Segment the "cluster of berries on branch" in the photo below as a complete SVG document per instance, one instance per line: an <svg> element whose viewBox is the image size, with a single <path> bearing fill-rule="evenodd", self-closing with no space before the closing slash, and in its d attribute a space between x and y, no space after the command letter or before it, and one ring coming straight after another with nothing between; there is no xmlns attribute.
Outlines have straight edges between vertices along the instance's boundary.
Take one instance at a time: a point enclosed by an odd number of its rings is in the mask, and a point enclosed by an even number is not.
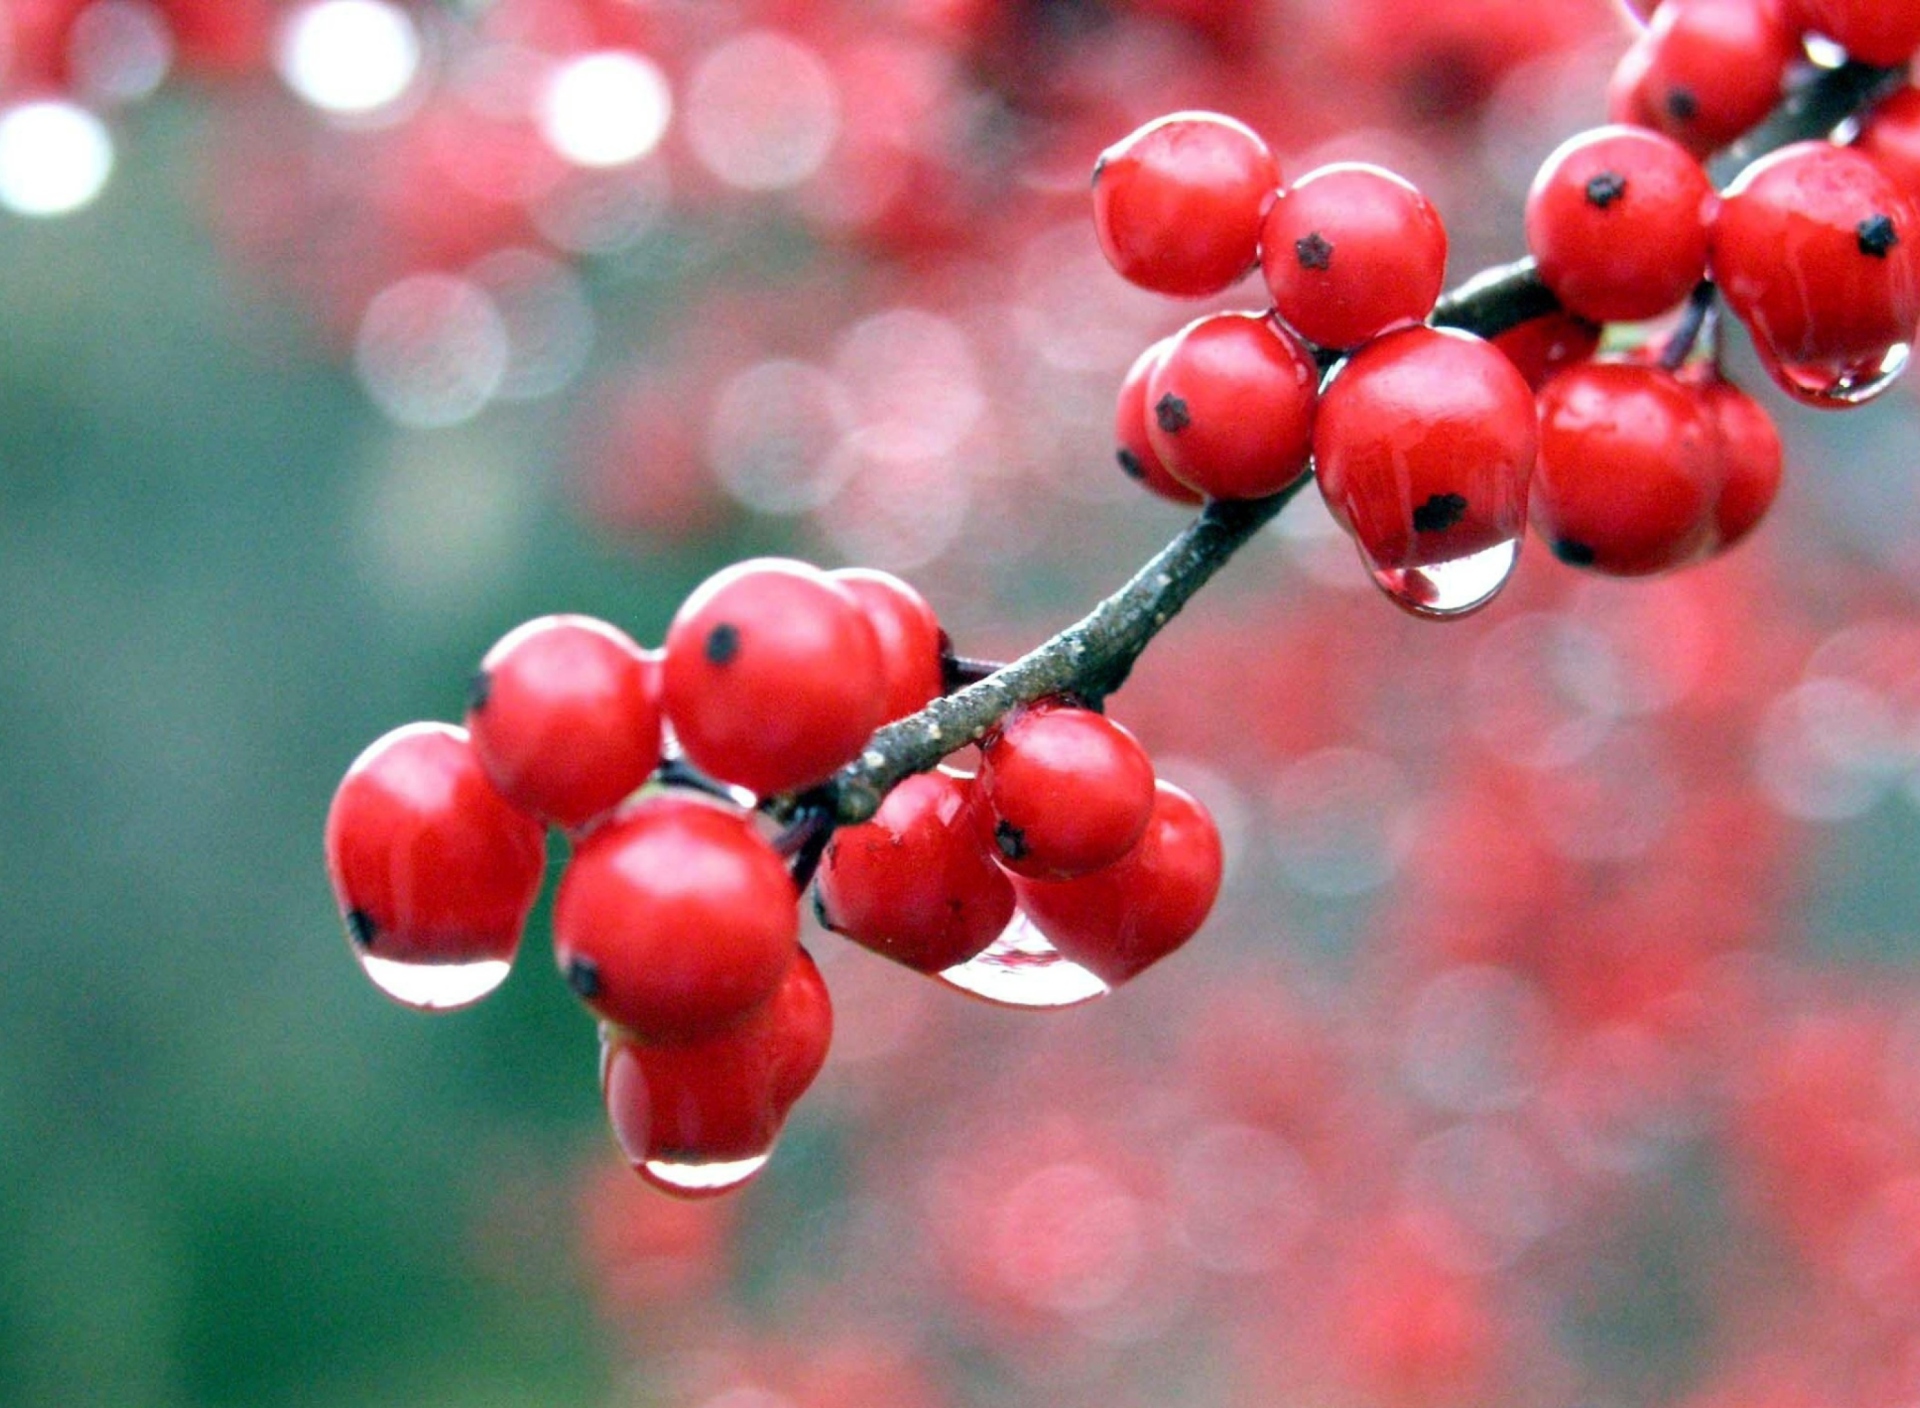
<svg viewBox="0 0 1920 1408"><path fill-rule="evenodd" d="M1375 582L1414 614L1449 617L1483 607L1509 579L1529 517L1562 562L1612 575L1641 576L1700 561L1744 539L1766 514L1782 477L1782 445L1766 411L1721 372L1719 301L1748 328L1763 365L1786 392L1818 408L1857 406L1885 389L1905 366L1920 314L1912 89L1860 124L1852 146L1823 137L1789 143L1750 162L1718 193L1701 159L1761 121L1793 84L1812 85L1819 70L1790 70L1804 43L1829 40L1857 55L1849 76L1891 86L1870 64L1904 62L1920 39L1920 21L1890 17L1881 6L1803 5L1804 14L1757 0L1668 0L1621 62L1610 100L1616 122L1571 137L1538 170L1524 212L1538 306L1481 337L1453 326L1441 303L1448 238L1434 206L1405 179L1372 165L1335 162L1286 181L1269 146L1245 124L1212 112L1179 112L1150 122L1102 154L1093 171L1096 230L1110 264L1132 283L1167 296L1215 297L1257 268L1271 300L1265 309L1212 311L1143 351L1116 396L1115 437L1123 470L1174 502L1259 499L1293 485L1312 468L1331 515L1354 539Z"/></svg>
<svg viewBox="0 0 1920 1408"><path fill-rule="evenodd" d="M825 984L800 943L799 904L809 885L822 926L958 989L1014 1006L1061 1006L1105 993L1185 943L1204 922L1222 882L1221 838L1202 804L1160 778L1140 743L1100 711L1140 650L1216 567L1312 476L1379 587L1417 616L1456 617L1488 603L1512 574L1528 518L1564 562L1611 575L1642 576L1697 561L1746 537L1765 514L1781 477L1781 443L1765 411L1720 373L1717 303L1733 310L1781 385L1816 406L1858 405L1892 382L1920 320L1915 191L1873 144L1900 151L1904 129L1867 118L1855 146L1797 140L1758 158L1718 194L1684 135L1619 124L1577 136L1548 158L1527 205L1528 265L1443 299L1447 235L1435 208L1406 180L1370 165L1331 164L1289 181L1252 129L1215 113L1181 112L1147 123L1094 165L1094 228L1111 264L1135 284L1176 297L1215 297L1258 267L1272 301L1265 310L1211 312L1145 351L1122 382L1114 425L1122 468L1167 499L1213 503L1156 562L1082 624L1129 615L1127 640L1093 653L1080 626L969 686L927 601L891 575L762 558L720 571L686 599L656 653L597 620L550 616L515 629L484 657L464 726L413 724L377 741L347 772L327 823L328 869L362 967L389 995L425 1009L465 1006L504 979L543 879L546 825L565 831L573 850L554 905L555 956L571 987L602 1024L602 1091L618 1143L648 1181L690 1195L738 1186L762 1167L787 1113L822 1067L833 1024ZM1731 11L1776 14L1759 0L1667 0L1622 69L1643 65L1669 117L1697 26ZM1752 112L1715 86L1753 77L1685 69L1690 113ZM1855 85L1864 102L1891 76L1852 62L1800 84ZM1869 6L1818 8L1818 35L1843 43ZM1034 689L1005 684L1033 659L1063 664L1069 683ZM1596 356L1609 323L1622 350Z"/></svg>
<svg viewBox="0 0 1920 1408"><path fill-rule="evenodd" d="M555 959L573 991L602 1024L602 1092L617 1141L645 1178L691 1195L737 1186L763 1166L787 1112L821 1070L833 1026L827 989L800 941L799 898L818 869L816 907L826 928L958 988L1012 1003L1005 965L970 966L1010 934L1029 963L1043 935L1054 967L1079 974L1083 999L1128 979L1193 936L1210 910L1223 869L1219 834L1202 804L1156 776L1144 748L1102 713L1058 699L1020 711L982 741L976 774L942 766L895 787L872 820L838 830L812 792L865 748L878 727L914 713L944 691L949 657L936 615L914 588L887 573L758 558L720 571L686 599L656 653L593 618L551 615L517 627L485 654L471 687L465 725L409 724L376 741L350 768L335 797L326 832L328 866L353 946L367 975L394 999L429 1011L465 1007L506 978L543 880L547 825L565 832L573 848L553 905Z"/></svg>

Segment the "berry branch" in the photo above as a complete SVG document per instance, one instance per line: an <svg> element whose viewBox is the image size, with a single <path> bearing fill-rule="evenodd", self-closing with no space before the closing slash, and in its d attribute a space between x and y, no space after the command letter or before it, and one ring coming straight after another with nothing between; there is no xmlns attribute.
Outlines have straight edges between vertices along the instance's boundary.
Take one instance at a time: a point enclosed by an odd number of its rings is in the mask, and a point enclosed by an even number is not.
<svg viewBox="0 0 1920 1408"><path fill-rule="evenodd" d="M1250 500L1214 500L1124 586L1079 620L1017 660L877 732L861 755L793 807L794 815L825 814L837 824L856 824L872 817L893 785L983 736L1013 709L1052 696L1072 696L1096 705L1122 685L1139 655L1190 599L1258 530L1278 515L1312 477L1308 474L1277 494ZM1787 97L1773 116L1732 150L1745 160L1795 142L1822 135L1877 102L1905 80L1905 70L1849 62L1819 75ZM1530 256L1479 272L1439 299L1429 322L1488 338L1561 308L1560 302L1542 281ZM1708 299L1695 298L1689 309L1703 316Z"/></svg>
<svg viewBox="0 0 1920 1408"><path fill-rule="evenodd" d="M855 824L872 816L889 790L903 778L934 767L942 757L979 738L1016 707L1050 696L1070 695L1096 705L1123 683L1140 653L1181 608L1259 529L1274 518L1310 480L1304 476L1286 489L1261 499L1213 502L1116 592L1082 618L1018 660L876 733L861 757L845 767L802 804L826 811L840 824Z"/></svg>

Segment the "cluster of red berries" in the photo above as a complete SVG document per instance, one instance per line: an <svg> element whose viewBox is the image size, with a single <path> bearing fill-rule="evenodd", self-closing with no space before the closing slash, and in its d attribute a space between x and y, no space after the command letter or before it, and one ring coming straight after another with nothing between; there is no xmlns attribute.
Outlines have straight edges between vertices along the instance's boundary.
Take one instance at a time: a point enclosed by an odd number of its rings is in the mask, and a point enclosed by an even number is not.
<svg viewBox="0 0 1920 1408"><path fill-rule="evenodd" d="M1335 163L1285 183L1270 148L1243 123L1209 112L1178 112L1147 124L1102 154L1093 171L1095 231L1112 267L1138 286L1182 298L1219 295L1257 267L1272 301L1265 310L1212 312L1145 350L1121 382L1114 428L1121 467L1156 493L1180 503L1264 497L1287 489L1313 466L1324 499L1382 589L1416 614L1451 617L1485 604L1508 579L1528 517L1564 562L1609 574L1642 575L1697 561L1746 537L1770 507L1782 473L1781 442L1764 409L1720 374L1715 338L1698 348L1715 299L1723 296L1783 388L1814 405L1845 407L1871 398L1904 367L1920 316L1920 244L1914 241L1920 93L1868 125L1857 146L1804 141L1755 160L1719 195L1699 157L1750 127L1779 100L1789 51L1815 31L1883 63L1920 45L1915 7L1808 2L1791 18L1761 0L1667 0L1621 67L1640 76L1615 103L1621 122L1571 138L1540 169L1526 205L1526 234L1538 275L1561 309L1488 340L1430 324L1443 283L1447 235L1431 203L1405 179L1371 165ZM1754 63L1702 57L1760 30L1785 38L1754 99ZM1594 360L1604 324L1641 324L1679 311L1671 332L1624 334L1634 349Z"/></svg>
<svg viewBox="0 0 1920 1408"><path fill-rule="evenodd" d="M1096 711L1056 701L1013 713L982 744L980 769L972 777L943 769L909 778L891 792L871 821L838 832L826 850L816 902L823 925L923 973L944 973L980 956L1023 914L1058 953L1112 988L1192 938L1212 907L1223 873L1220 837L1209 812L1188 793L1157 777L1146 752L1127 730Z"/></svg>
<svg viewBox="0 0 1920 1408"><path fill-rule="evenodd" d="M826 987L800 942L798 898L825 846L817 905L829 926L906 965L933 973L970 961L1006 931L1018 907L1071 958L1115 985L1187 940L1203 922L1219 885L1222 849L1211 818L1189 795L1157 780L1143 748L1123 729L1092 710L1061 705L1022 712L984 743L978 778L942 769L896 787L873 820L835 835L804 795L858 755L879 726L917 711L943 691L946 649L936 615L914 588L889 574L760 558L718 572L684 602L657 653L593 618L551 615L519 626L488 651L471 687L465 726L418 723L388 733L354 761L335 796L325 831L329 874L362 968L391 997L433 1011L468 1005L504 981L544 878L546 825L562 829L574 846L554 904L555 957L570 986L602 1024L602 1091L620 1146L647 1179L684 1194L731 1188L762 1166L786 1115L824 1063L833 1021ZM755 802L798 795L792 824L778 830Z"/></svg>

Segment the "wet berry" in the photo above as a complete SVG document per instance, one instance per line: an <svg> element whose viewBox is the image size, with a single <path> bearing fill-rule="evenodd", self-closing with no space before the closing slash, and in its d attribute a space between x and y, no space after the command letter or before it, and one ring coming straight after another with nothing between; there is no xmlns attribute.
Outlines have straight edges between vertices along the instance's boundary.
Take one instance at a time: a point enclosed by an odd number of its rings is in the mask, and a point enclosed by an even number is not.
<svg viewBox="0 0 1920 1408"><path fill-rule="evenodd" d="M1712 226L1711 270L1729 305L1749 328L1776 378L1796 394L1848 405L1879 388L1903 365L1920 316L1920 222L1906 194L1867 154L1821 142L1804 142L1781 149L1747 167L1726 191Z"/></svg>
<svg viewBox="0 0 1920 1408"><path fill-rule="evenodd" d="M999 863L1017 874L1063 879L1111 864L1132 848L1146 828L1153 803L1155 776L1147 753L1129 732L1103 715L1087 709L1058 705L1037 707L1014 714L984 743L978 786L986 805L983 823Z"/></svg>
<svg viewBox="0 0 1920 1408"><path fill-rule="evenodd" d="M324 831L328 875L355 951L378 985L398 1000L430 1009L458 1006L484 995L504 977L539 889L545 861L545 833L539 821L509 804L490 783L465 730L445 723L416 723L394 730L368 747L351 765L333 796ZM466 969L496 964L484 985L436 984L434 970ZM424 976L418 984L404 981L408 969Z"/></svg>
<svg viewBox="0 0 1920 1408"><path fill-rule="evenodd" d="M907 778L891 791L871 821L838 830L826 850L817 881L818 911L825 926L909 968L936 973L973 957L1000 935L1012 916L1015 897L1006 876L988 855L973 811L977 804L972 779L940 770Z"/></svg>
<svg viewBox="0 0 1920 1408"><path fill-rule="evenodd" d="M1203 298L1223 291L1253 269L1262 210L1280 184L1278 165L1264 142L1244 124L1213 112L1179 112L1152 121L1103 152L1095 165L1093 179L1094 224L1101 248L1114 269L1134 284L1168 295Z"/></svg>
<svg viewBox="0 0 1920 1408"><path fill-rule="evenodd" d="M1531 187L1525 213L1526 238L1542 279L1571 313L1595 322L1645 320L1666 311L1682 301L1705 273L1714 192L1698 161L1671 139L1641 129L1615 126L1590 130L1565 142L1544 162Z"/></svg>
<svg viewBox="0 0 1920 1408"><path fill-rule="evenodd" d="M1339 163L1313 170L1282 191L1268 210L1261 227L1261 267L1278 315L1307 340L1325 348L1348 349L1392 327L1425 319L1443 287L1447 247L1445 228L1431 203L1415 186L1390 171L1360 163Z"/></svg>
<svg viewBox="0 0 1920 1408"><path fill-rule="evenodd" d="M1779 18L1777 5L1756 0L1666 0L1652 16L1648 29L1622 57L1609 93L1609 119L1648 127L1664 133L1701 158L1728 144L1764 118L1779 100L1784 72L1800 53L1797 34Z"/></svg>
<svg viewBox="0 0 1920 1408"><path fill-rule="evenodd" d="M653 1042L609 1024L602 1032L601 1078L603 1102L617 1144L641 1176L666 1191L683 1196L703 1196L737 1187L758 1170L777 1139L786 1116L820 1071L831 1043L832 1011L828 992L810 956L800 950L771 998L736 1025L713 1036L684 1042Z"/></svg>
<svg viewBox="0 0 1920 1408"><path fill-rule="evenodd" d="M514 805L565 828L576 828L616 806L645 781L660 760L659 664L624 634L606 623L583 616L549 616L528 622L503 637L484 657L470 693L467 723L475 750L493 783Z"/></svg>
<svg viewBox="0 0 1920 1408"><path fill-rule="evenodd" d="M1415 327L1388 334L1362 347L1337 369L1323 396L1313 441L1319 487L1334 518L1352 535L1380 585L1402 604L1422 614L1454 614L1481 605L1504 582L1524 527L1536 438L1532 392L1510 360L1491 344L1462 332Z"/></svg>
<svg viewBox="0 0 1920 1408"><path fill-rule="evenodd" d="M891 722L918 711L943 691L941 626L932 607L913 586L891 573L869 568L842 568L827 573L829 578L854 596L872 628L880 650L886 695L882 723Z"/></svg>
<svg viewBox="0 0 1920 1408"><path fill-rule="evenodd" d="M1217 827L1207 811L1193 796L1165 781L1156 783L1150 821L1137 845L1114 865L1070 880L1015 879L1021 906L1060 952L1112 986L1124 982L1187 942L1199 929L1212 909L1222 877L1223 854Z"/></svg>
<svg viewBox="0 0 1920 1408"><path fill-rule="evenodd" d="M1146 396L1148 441L1167 469L1182 482L1214 499L1263 498L1288 486L1306 472L1319 376L1312 354L1292 334L1264 315L1222 312L1198 320L1176 334L1147 379Z"/></svg>
<svg viewBox="0 0 1920 1408"><path fill-rule="evenodd" d="M788 791L821 781L855 756L885 717L890 696L885 659L867 614L851 591L805 563L767 557L736 564L707 579L683 604L666 633L663 694L666 715L688 758L704 772L764 795Z"/></svg>
<svg viewBox="0 0 1920 1408"><path fill-rule="evenodd" d="M1563 562L1611 575L1632 576L1659 572L1694 560L1711 545L1721 476L1719 438L1712 415L1700 397L1665 368L1641 363L1591 363L1567 370L1549 382L1539 395L1540 449L1532 490L1532 516L1536 530Z"/></svg>
<svg viewBox="0 0 1920 1408"><path fill-rule="evenodd" d="M772 995L794 959L798 936L797 895L787 869L746 816L698 797L660 794L645 797L593 832L582 844L562 878L553 911L556 959L569 984L596 1015L658 1041L688 1040L712 1033L737 1021Z"/></svg>

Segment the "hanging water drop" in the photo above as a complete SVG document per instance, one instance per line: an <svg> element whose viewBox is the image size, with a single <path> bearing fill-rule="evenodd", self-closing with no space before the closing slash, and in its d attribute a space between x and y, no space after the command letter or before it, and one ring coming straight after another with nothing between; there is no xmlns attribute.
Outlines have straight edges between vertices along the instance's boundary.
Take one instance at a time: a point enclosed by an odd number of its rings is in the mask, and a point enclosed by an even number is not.
<svg viewBox="0 0 1920 1408"><path fill-rule="evenodd" d="M1516 536L1455 558L1408 566L1383 566L1374 560L1361 545L1361 556L1376 584L1390 599L1415 615L1432 618L1456 618L1486 605L1502 589L1511 576L1518 559L1520 539Z"/></svg>
<svg viewBox="0 0 1920 1408"><path fill-rule="evenodd" d="M512 967L508 960L494 958L452 963L405 962L364 952L356 953L363 972L380 991L401 1004L425 1011L450 1011L473 1004L500 987Z"/></svg>
<svg viewBox="0 0 1920 1408"><path fill-rule="evenodd" d="M1108 993L1110 986L1086 968L1060 954L1023 911L1017 911L1005 930L981 953L936 975L940 981L958 990L999 1005L1032 1009L1057 1009L1085 1003Z"/></svg>
<svg viewBox="0 0 1920 1408"><path fill-rule="evenodd" d="M748 1158L708 1161L648 1158L637 1167L643 1178L668 1192L685 1197L695 1197L723 1193L739 1187L756 1176L768 1162L771 1155L771 1149Z"/></svg>
<svg viewBox="0 0 1920 1408"><path fill-rule="evenodd" d="M1819 409L1850 409L1875 399L1893 385L1911 361L1911 343L1895 343L1878 352L1843 362L1787 363L1776 358L1756 338L1756 347L1770 376L1786 392L1800 403Z"/></svg>

